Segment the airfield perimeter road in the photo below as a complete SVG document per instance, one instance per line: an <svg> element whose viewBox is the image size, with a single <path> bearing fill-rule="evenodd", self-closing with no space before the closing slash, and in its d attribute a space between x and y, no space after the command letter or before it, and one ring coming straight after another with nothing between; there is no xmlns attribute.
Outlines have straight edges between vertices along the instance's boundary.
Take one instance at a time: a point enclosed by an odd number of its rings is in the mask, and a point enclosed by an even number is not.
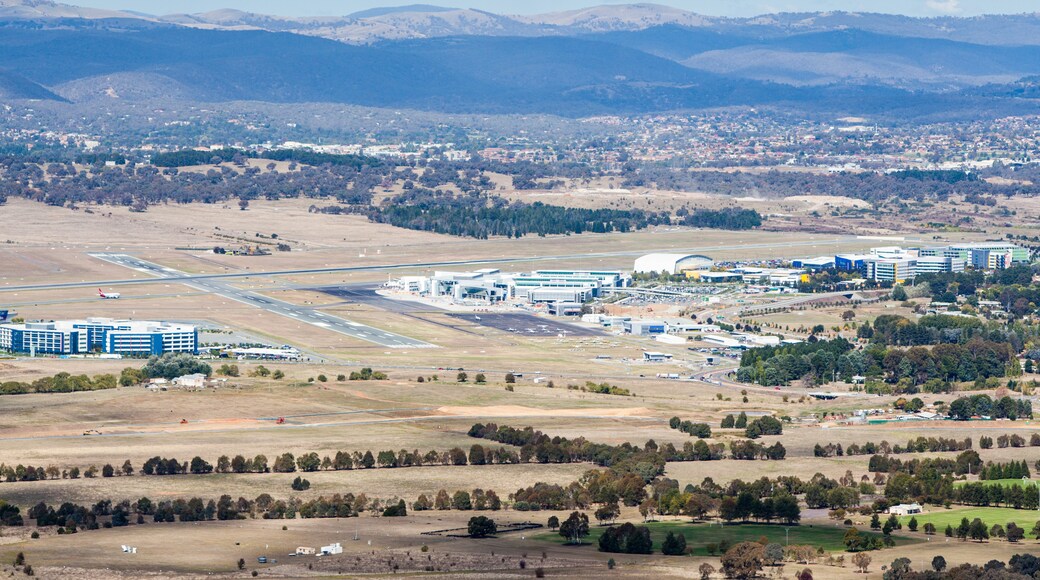
<svg viewBox="0 0 1040 580"><path fill-rule="evenodd" d="M192 279L183 272L162 266L125 254L114 254L99 253L90 255L99 259L128 268L143 272L162 280L174 280L194 288L230 299L308 324L390 348L433 348L431 344L350 321L309 308L267 297L257 293L237 288L220 280L206 279Z"/></svg>
<svg viewBox="0 0 1040 580"><path fill-rule="evenodd" d="M826 246L862 240L859 236L842 236L831 238L824 238L801 241L692 247L688 248L651 249L636 251L610 252L583 254L509 257L467 260L423 262L285 270L190 275L182 272L172 271L169 276L162 278L161 282L189 282L207 279L253 278L292 275L371 271L383 271L414 268L423 268L542 262L634 256L657 252L693 254L702 254L707 252L736 250ZM155 283L161 280L153 279L102 280L13 286L0 286L0 292L112 286Z"/></svg>

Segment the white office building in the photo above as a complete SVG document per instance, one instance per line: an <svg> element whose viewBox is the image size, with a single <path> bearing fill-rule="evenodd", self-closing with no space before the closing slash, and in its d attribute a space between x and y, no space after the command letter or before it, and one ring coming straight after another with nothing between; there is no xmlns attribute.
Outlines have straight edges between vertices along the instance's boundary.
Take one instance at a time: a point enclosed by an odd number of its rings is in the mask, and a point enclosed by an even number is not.
<svg viewBox="0 0 1040 580"><path fill-rule="evenodd" d="M73 320L0 325L0 350L34 354L72 354L96 352L134 356L157 355L169 352L198 353L198 332L196 326L152 321L118 320L104 318L90 318L83 320Z"/></svg>

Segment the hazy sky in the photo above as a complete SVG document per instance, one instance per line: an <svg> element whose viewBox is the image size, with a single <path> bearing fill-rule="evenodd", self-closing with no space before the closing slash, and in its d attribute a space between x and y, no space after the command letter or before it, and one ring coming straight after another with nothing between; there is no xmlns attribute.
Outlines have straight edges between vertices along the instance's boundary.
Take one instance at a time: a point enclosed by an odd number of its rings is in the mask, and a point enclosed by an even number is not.
<svg viewBox="0 0 1040 580"><path fill-rule="evenodd" d="M498 13L513 14L525 14L574 9L600 4L620 4L633 2L613 2L609 0L471 0L450 1L408 0L399 1L357 0L177 0L171 3L167 0L64 0L70 4L102 8L129 9L155 14L164 14L176 12L199 12L222 8L234 8L254 12L295 16L322 15L344 15L371 7L419 3L458 7L476 8ZM673 0L660 3L708 15L748 16L781 11L792 12L834 10L895 13L917 16L959 15L965 16L992 13L1015 13L1040 11L1040 3L1036 0Z"/></svg>

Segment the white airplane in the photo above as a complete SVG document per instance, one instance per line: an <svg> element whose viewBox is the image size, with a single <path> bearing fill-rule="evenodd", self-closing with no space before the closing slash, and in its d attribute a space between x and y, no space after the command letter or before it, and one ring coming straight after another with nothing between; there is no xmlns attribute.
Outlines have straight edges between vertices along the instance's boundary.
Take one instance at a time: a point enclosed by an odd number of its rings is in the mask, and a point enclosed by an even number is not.
<svg viewBox="0 0 1040 580"><path fill-rule="evenodd" d="M105 294L99 287L98 292L101 299L119 299L122 295L119 293L111 293Z"/></svg>

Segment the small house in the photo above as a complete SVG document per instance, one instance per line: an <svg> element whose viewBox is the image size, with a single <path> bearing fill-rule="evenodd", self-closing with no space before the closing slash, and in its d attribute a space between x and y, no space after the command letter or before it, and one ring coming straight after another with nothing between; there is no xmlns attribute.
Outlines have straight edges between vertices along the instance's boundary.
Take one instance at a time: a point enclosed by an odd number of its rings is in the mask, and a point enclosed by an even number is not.
<svg viewBox="0 0 1040 580"><path fill-rule="evenodd" d="M922 506L915 502L910 504L901 504L889 507L888 513L899 516L905 516L919 514L923 513Z"/></svg>

